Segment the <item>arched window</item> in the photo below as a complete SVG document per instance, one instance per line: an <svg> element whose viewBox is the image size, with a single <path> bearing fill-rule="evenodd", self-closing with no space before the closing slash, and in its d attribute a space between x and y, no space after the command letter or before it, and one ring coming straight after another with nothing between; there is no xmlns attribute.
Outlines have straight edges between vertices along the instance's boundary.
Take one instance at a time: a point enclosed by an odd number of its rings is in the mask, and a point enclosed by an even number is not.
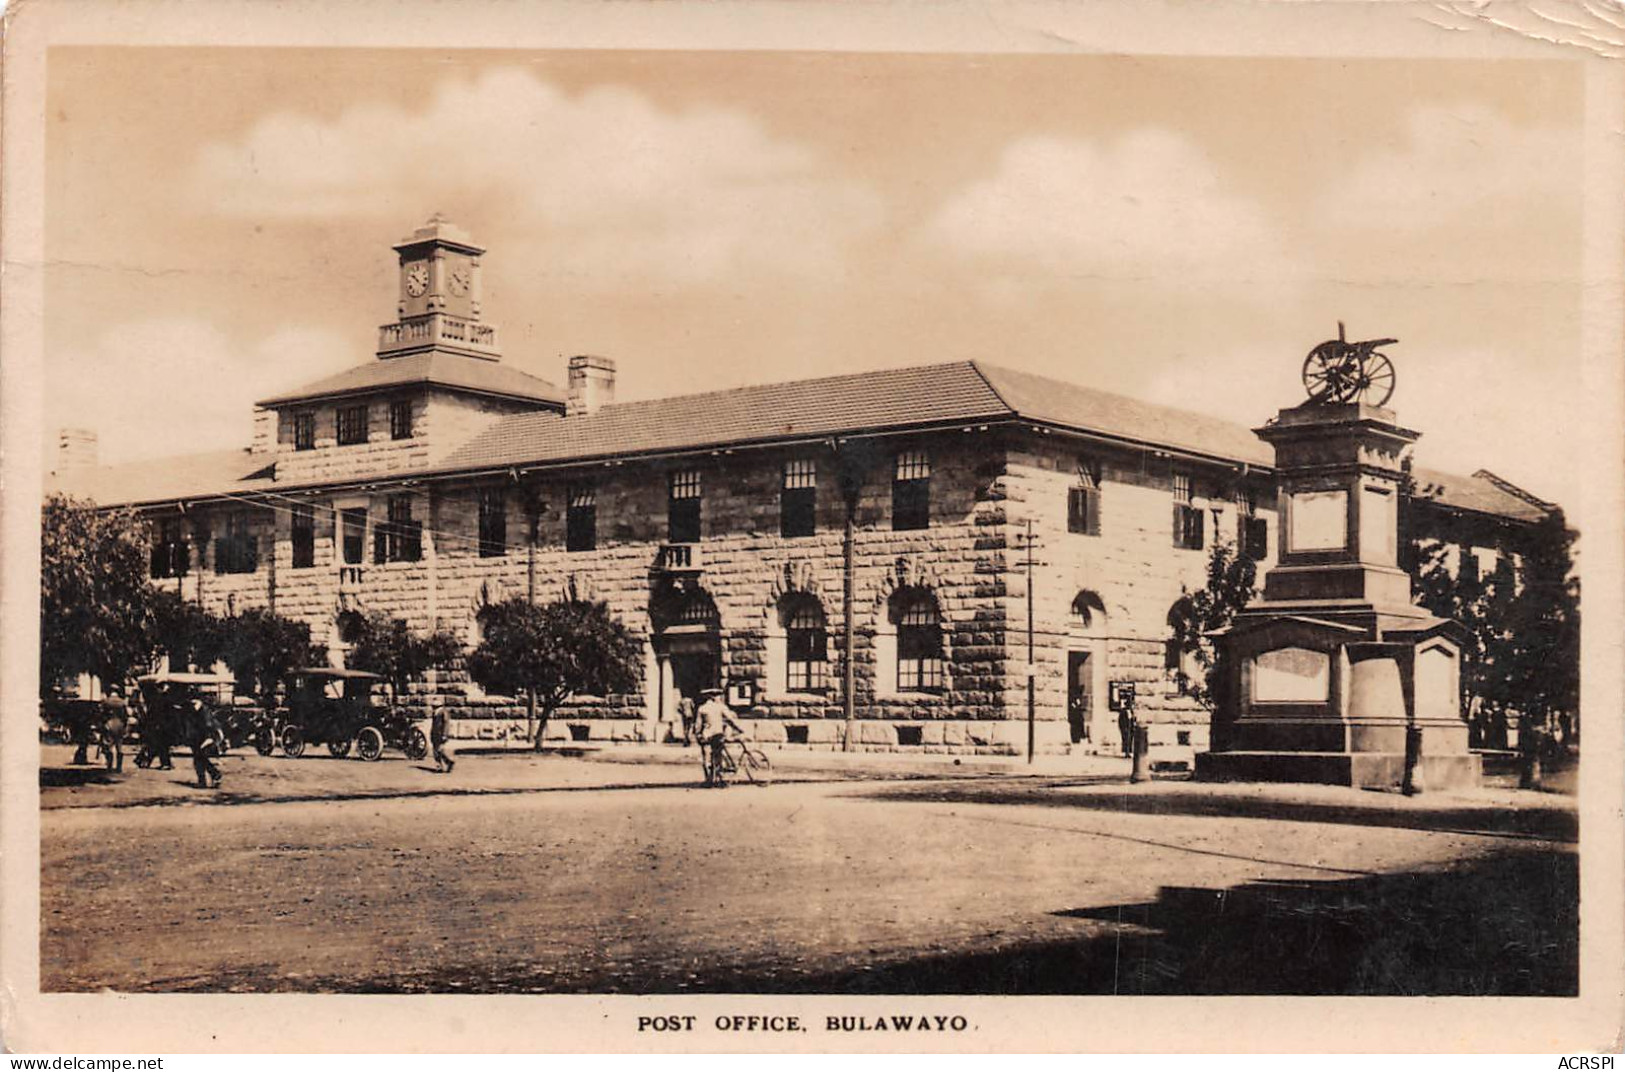
<svg viewBox="0 0 1625 1072"><path fill-rule="evenodd" d="M715 630L719 624L719 616L715 603L708 594L697 591L690 594L681 604L674 626Z"/></svg>
<svg viewBox="0 0 1625 1072"><path fill-rule="evenodd" d="M785 633L786 651L786 689L792 692L821 692L827 686L827 627L825 615L819 602L814 596L804 595L787 599L781 607L780 614Z"/></svg>
<svg viewBox="0 0 1625 1072"><path fill-rule="evenodd" d="M1074 631L1087 632L1100 628L1105 625L1105 612L1102 599L1092 591L1085 590L1079 592L1071 605L1070 624Z"/></svg>
<svg viewBox="0 0 1625 1072"><path fill-rule="evenodd" d="M944 666L941 619L936 600L927 589L902 589L893 598L893 618L897 632L897 688L906 691L940 691L944 686Z"/></svg>

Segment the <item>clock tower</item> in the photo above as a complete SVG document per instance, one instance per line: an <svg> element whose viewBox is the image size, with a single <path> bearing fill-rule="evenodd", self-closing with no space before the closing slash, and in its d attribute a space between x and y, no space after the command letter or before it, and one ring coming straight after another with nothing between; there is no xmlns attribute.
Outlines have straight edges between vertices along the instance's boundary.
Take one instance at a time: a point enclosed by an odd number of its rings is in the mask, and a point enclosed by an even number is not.
<svg viewBox="0 0 1625 1072"><path fill-rule="evenodd" d="M399 282L398 321L380 328L379 358L391 358L436 351L496 361L500 357L495 327L480 321L480 259L485 250L472 242L470 235L438 213L393 247L399 256Z"/></svg>

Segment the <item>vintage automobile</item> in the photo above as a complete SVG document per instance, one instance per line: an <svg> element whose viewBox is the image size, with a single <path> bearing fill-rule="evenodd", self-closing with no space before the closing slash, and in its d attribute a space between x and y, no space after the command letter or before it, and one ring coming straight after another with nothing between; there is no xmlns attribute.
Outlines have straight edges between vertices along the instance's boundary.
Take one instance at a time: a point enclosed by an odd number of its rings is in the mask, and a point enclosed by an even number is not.
<svg viewBox="0 0 1625 1072"><path fill-rule="evenodd" d="M235 698L235 679L232 675L194 672L161 672L138 677L139 700L132 713L131 736L139 739L142 747L135 760L138 766L145 767L151 763L157 738L168 734L171 745L186 747L191 743L181 739L180 724L192 699L197 697L213 713L220 728L216 743L217 751L224 753L228 748L252 742L262 754L269 754L274 744L270 720L261 708Z"/></svg>
<svg viewBox="0 0 1625 1072"><path fill-rule="evenodd" d="M386 745L397 748L413 759L423 758L428 752L428 738L407 713L389 706L374 692L383 679L379 675L363 671L315 667L295 669L290 676L286 705L277 721L277 733L284 754L295 759L303 754L307 745L324 744L334 757L344 757L353 750L364 761L379 760Z"/></svg>

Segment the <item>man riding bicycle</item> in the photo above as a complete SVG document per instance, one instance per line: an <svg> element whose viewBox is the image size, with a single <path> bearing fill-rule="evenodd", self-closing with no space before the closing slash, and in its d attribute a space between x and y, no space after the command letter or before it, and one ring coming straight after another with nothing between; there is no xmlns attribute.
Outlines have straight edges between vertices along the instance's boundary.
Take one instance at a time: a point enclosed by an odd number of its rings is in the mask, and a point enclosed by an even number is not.
<svg viewBox="0 0 1625 1072"><path fill-rule="evenodd" d="M718 773L722 770L724 744L728 738L730 729L737 735L743 735L743 730L739 723L733 719L729 709L722 699L722 690L713 688L702 691L703 702L696 713L697 735L701 748L708 752L709 759L705 766L707 786L721 786L726 785Z"/></svg>

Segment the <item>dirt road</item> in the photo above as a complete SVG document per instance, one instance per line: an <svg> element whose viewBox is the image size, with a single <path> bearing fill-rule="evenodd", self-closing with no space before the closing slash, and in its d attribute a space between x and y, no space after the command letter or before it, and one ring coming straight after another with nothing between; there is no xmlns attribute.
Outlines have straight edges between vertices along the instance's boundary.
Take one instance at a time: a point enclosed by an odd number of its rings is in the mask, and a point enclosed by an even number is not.
<svg viewBox="0 0 1625 1072"><path fill-rule="evenodd" d="M49 990L399 991L1177 993L1184 992L1571 993L1576 940L1573 802L1531 794L1414 800L1347 790L1112 784L1090 779L987 777L904 782L809 782L713 791L664 783L631 766L617 789L595 774L524 792L200 806L53 808L42 815L42 985Z"/></svg>

